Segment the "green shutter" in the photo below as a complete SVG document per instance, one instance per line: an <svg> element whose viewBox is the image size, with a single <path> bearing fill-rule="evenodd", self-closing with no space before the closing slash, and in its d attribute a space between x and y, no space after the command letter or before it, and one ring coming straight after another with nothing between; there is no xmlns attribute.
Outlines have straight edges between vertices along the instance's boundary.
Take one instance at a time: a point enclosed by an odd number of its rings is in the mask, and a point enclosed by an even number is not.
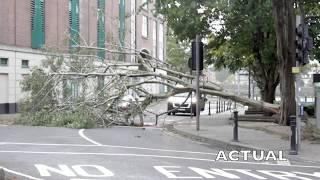
<svg viewBox="0 0 320 180"><path fill-rule="evenodd" d="M31 47L36 49L41 47L44 43L45 39L45 29L44 25L45 21L44 16L44 0L32 0L31 3L31 27Z"/></svg>
<svg viewBox="0 0 320 180"><path fill-rule="evenodd" d="M98 8L98 15L97 32L97 46L100 48L105 48L105 0L97 0ZM98 55L103 61L105 58L105 51L103 50L98 50L97 56Z"/></svg>
<svg viewBox="0 0 320 180"><path fill-rule="evenodd" d="M75 49L71 47L75 46L79 44L79 0L69 0L69 23L70 41L70 46L71 50Z"/></svg>
<svg viewBox="0 0 320 180"><path fill-rule="evenodd" d="M123 48L124 44L125 38L125 0L118 0L120 1L119 4L119 36L120 44Z"/></svg>

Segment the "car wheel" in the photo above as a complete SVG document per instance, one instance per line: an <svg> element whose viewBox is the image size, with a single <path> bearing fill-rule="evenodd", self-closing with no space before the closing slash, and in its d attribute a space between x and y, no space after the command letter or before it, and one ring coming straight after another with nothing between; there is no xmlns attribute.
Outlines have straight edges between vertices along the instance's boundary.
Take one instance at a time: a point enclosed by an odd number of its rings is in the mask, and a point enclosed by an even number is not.
<svg viewBox="0 0 320 180"><path fill-rule="evenodd" d="M167 115L171 115L171 112L168 112Z"/></svg>
<svg viewBox="0 0 320 180"><path fill-rule="evenodd" d="M175 115L177 113L173 112L172 114Z"/></svg>

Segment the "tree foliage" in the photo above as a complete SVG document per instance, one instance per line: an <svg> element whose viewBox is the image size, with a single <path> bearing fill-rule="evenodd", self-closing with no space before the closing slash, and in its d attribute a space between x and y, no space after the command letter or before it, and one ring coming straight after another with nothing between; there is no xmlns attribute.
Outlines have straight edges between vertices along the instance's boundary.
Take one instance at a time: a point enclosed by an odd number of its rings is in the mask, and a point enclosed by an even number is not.
<svg viewBox="0 0 320 180"><path fill-rule="evenodd" d="M160 0L158 3L158 12L165 14L169 27L173 29L175 34L179 40L189 40L194 38L197 33L208 39L207 52L207 64L214 64L216 68L228 68L232 73L241 69L246 69L252 72L254 80L256 81L258 86L262 91L262 97L265 101L273 103L275 90L279 82L279 75L277 69L278 63L276 55L276 47L275 32L273 27L272 8L271 0L264 1L260 0L220 1L182 1Z"/></svg>
<svg viewBox="0 0 320 180"><path fill-rule="evenodd" d="M190 56L190 47L188 47L188 43L182 42L177 41L177 38L170 32L168 36L167 37L167 47L166 45L167 51L166 49L167 55L166 61L169 65L170 64L175 67L176 70L180 72L186 73L189 71L188 64L188 60Z"/></svg>

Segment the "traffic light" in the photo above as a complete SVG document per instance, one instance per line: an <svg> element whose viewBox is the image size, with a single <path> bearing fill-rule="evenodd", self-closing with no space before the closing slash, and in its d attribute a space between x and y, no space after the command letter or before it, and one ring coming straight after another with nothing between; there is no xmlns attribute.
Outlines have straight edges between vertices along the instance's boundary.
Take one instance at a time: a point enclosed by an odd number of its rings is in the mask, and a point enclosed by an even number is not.
<svg viewBox="0 0 320 180"><path fill-rule="evenodd" d="M308 29L309 28L308 25L304 24L305 25L299 24L297 28L296 29L296 39L295 43L296 47L296 59L300 64L305 65L309 63L309 55L311 52L313 48L313 39L309 36Z"/></svg>
<svg viewBox="0 0 320 180"><path fill-rule="evenodd" d="M188 65L190 69L195 70L196 70L196 49L198 43L199 51L199 55L200 53L199 60L199 70L203 70L203 50L204 44L201 42L197 42L193 41L192 44L192 56L189 60Z"/></svg>

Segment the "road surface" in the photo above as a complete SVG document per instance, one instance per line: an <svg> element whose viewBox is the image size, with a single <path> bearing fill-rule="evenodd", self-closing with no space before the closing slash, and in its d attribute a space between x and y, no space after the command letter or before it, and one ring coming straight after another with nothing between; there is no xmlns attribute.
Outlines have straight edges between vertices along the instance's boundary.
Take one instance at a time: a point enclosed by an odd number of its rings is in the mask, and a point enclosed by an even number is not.
<svg viewBox="0 0 320 180"><path fill-rule="evenodd" d="M138 128L118 127L102 129L97 129L81 130L61 128L29 127L17 126L0 126L0 163L5 172L6 179L55 179L62 180L66 179L79 180L121 179L144 179L148 180L161 179L242 179L246 180L257 179L301 179L305 180L314 179L320 179L320 167L315 166L291 165L280 165L274 162L266 162L254 161L250 157L248 161L216 161L219 150L197 142L189 140L168 132L160 128Z"/></svg>

